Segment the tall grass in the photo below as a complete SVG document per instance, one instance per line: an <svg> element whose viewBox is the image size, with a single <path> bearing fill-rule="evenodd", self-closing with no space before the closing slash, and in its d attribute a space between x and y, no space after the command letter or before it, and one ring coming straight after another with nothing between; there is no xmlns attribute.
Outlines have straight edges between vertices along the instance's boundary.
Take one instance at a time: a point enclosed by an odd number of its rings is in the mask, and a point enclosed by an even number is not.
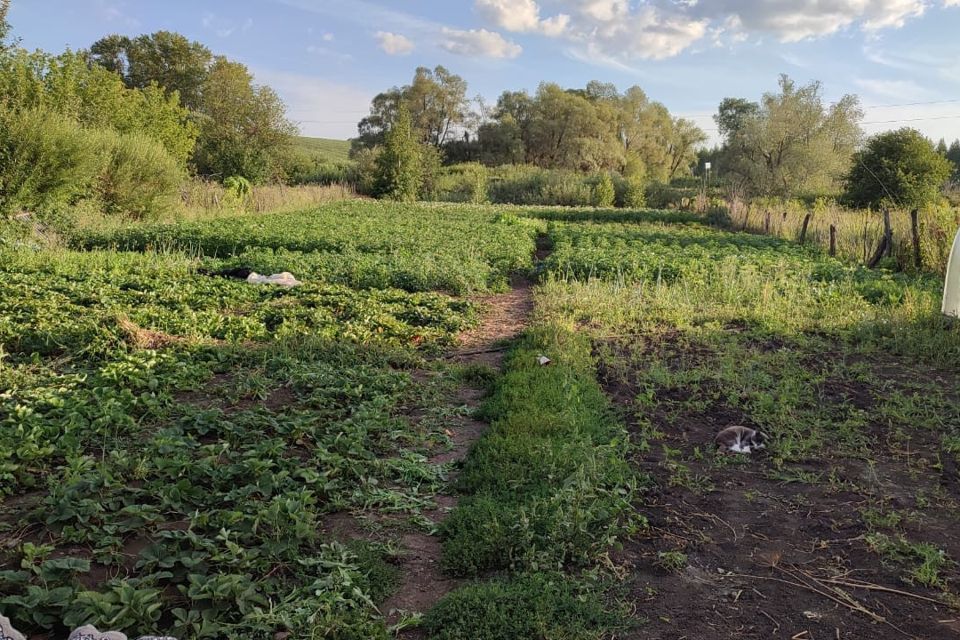
<svg viewBox="0 0 960 640"><path fill-rule="evenodd" d="M337 184L323 186L315 185L288 186L284 185L265 185L253 186L248 197L240 198L217 182L194 180L185 184L181 191L182 208L179 217L186 219L196 219L241 213L256 213L279 212L308 208L315 205L359 197L351 185Z"/></svg>
<svg viewBox="0 0 960 640"><path fill-rule="evenodd" d="M829 201L819 200L810 208L797 201L756 200L750 203L730 198L720 212L730 227L737 230L768 234L794 241L800 240L804 221L810 213L805 241L829 251L831 225L836 231L836 256L863 264L870 259L879 245L884 233L883 216L877 211L847 209ZM947 207L931 207L919 212L919 230L922 270L938 273L945 273L951 245L960 223L960 210ZM905 211L892 211L891 216L894 242L891 257L896 267L905 271L915 270L910 213Z"/></svg>

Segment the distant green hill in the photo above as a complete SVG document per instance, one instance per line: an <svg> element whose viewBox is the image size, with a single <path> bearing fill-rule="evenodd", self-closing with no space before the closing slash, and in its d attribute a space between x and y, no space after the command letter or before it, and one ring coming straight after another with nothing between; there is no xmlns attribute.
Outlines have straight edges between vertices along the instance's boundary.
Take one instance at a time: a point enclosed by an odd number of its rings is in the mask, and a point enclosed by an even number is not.
<svg viewBox="0 0 960 640"><path fill-rule="evenodd" d="M350 148L350 142L345 140L339 140L299 136L295 138L294 147L312 156L317 156L331 162L349 160L348 156Z"/></svg>

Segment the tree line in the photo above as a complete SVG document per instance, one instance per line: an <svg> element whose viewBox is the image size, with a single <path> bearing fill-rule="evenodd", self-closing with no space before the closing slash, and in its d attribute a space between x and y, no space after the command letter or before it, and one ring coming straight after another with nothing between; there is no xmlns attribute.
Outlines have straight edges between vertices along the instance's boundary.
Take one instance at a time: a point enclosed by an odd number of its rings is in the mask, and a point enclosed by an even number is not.
<svg viewBox="0 0 960 640"><path fill-rule="evenodd" d="M613 84L591 81L582 89L565 89L554 83L542 83L533 95L525 91L504 91L493 107L467 97L468 85L462 78L439 65L434 69L418 68L411 83L382 92L373 99L369 115L361 120L353 144L354 156L381 146L403 107L409 112L411 123L421 143L441 151L446 163L477 162L490 166L526 163L549 169L567 169L585 172L614 170L622 175L661 181L690 174L697 148L707 137L692 121L672 116L663 104L650 100L640 87L634 86L621 93Z"/></svg>
<svg viewBox="0 0 960 640"><path fill-rule="evenodd" d="M797 197L802 196L838 197L855 206L929 202L960 164L960 140L950 147L941 142L938 153L931 142L912 129L884 133L867 140L860 125L864 114L857 95L846 95L834 103L826 103L821 82L798 83L782 74L776 90L764 94L758 102L736 97L722 100L714 117L722 142L714 148L705 148L706 134L690 120L672 115L664 105L651 99L636 85L622 92L613 84L591 81L583 88L565 89L554 83L542 83L533 95L525 91L504 91L493 106L469 97L466 80L442 67L417 69L410 84L383 91L372 100L370 113L359 122L351 153L363 169L379 171L369 182L373 194L426 198L441 164L477 163L489 167L526 164L545 170L564 170L590 174L611 174L624 195L652 184L667 184L695 176L704 177L709 163L712 181L745 196ZM625 195L616 199L623 203L644 201L643 197ZM459 175L480 175L460 170ZM604 180L596 177L593 186Z"/></svg>

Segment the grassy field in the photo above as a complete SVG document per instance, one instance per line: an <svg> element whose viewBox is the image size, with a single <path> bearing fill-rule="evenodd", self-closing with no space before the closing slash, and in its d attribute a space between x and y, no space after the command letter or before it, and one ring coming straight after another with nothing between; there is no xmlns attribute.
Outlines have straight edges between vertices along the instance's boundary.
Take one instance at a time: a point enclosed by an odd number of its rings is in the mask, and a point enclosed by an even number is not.
<svg viewBox="0 0 960 640"><path fill-rule="evenodd" d="M316 156L328 162L343 162L349 160L350 142L345 140L337 140L322 138L316 138L303 136L299 136L294 139L294 148L311 156Z"/></svg>
<svg viewBox="0 0 960 640"><path fill-rule="evenodd" d="M79 233L61 250L0 249L0 567L0 612L37 637L87 622L133 634L163 631L183 639L224 637L504 639L843 637L947 637L957 615L960 499L960 327L939 317L939 279L863 269L777 238L722 231L686 213L392 204L352 201L294 214L252 215ZM533 309L518 338L451 358L463 330L490 331L489 309L508 296L531 295ZM770 435L769 448L751 456L720 456L712 445L714 433L730 424L746 424ZM291 290L260 287L215 274L237 267L292 272L305 283ZM430 592L417 611L404 609L411 584ZM435 564L428 584L416 573Z"/></svg>

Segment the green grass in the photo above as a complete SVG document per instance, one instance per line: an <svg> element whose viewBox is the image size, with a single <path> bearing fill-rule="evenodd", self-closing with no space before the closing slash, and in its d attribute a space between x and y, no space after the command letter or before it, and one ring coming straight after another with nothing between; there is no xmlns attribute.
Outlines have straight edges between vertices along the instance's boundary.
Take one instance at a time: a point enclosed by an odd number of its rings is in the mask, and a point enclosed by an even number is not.
<svg viewBox="0 0 960 640"><path fill-rule="evenodd" d="M301 136L297 136L294 140L293 148L328 162L344 162L349 160L350 141L346 140L339 140Z"/></svg>
<svg viewBox="0 0 960 640"><path fill-rule="evenodd" d="M580 580L556 573L536 573L505 580L495 580L464 587L445 597L427 614L424 625L432 640L499 640L507 638L561 638L565 640L598 640L626 626L623 613L609 606L602 589L587 580Z"/></svg>
<svg viewBox="0 0 960 640"><path fill-rule="evenodd" d="M539 327L522 341L508 356L506 370L484 412L492 425L469 454L457 484L464 497L441 527L444 540L443 564L448 571L457 576L477 576L493 570L541 570L588 564L609 547L626 525L634 479L625 461L626 439L595 379L588 343L574 335L556 331L551 327ZM535 359L544 352L554 363L542 368Z"/></svg>
<svg viewBox="0 0 960 640"><path fill-rule="evenodd" d="M444 290L457 293L505 288L508 274L529 266L539 224L501 215L491 208L463 205L410 205L382 202L342 201L305 212L232 217L191 223L130 225L105 231L90 231L74 238L75 246L83 248L114 248L140 251L151 248L181 249L205 257L210 268L244 265L260 272L290 271L303 278L359 288L399 287L409 291Z"/></svg>

